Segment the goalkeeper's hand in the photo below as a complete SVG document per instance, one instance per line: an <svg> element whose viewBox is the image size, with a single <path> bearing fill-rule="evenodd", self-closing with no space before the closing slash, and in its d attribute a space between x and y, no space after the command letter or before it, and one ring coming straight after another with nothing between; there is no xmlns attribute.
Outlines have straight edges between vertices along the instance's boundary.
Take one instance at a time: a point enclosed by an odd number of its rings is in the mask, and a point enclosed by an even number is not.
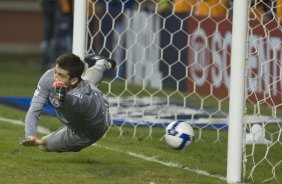
<svg viewBox="0 0 282 184"><path fill-rule="evenodd" d="M28 136L20 142L21 145L26 146L35 146L42 145L43 143L42 139L40 139L35 136Z"/></svg>
<svg viewBox="0 0 282 184"><path fill-rule="evenodd" d="M65 99L67 91L67 85L65 83L61 82L55 82L54 81L53 86L55 89L55 98L61 102L63 102Z"/></svg>

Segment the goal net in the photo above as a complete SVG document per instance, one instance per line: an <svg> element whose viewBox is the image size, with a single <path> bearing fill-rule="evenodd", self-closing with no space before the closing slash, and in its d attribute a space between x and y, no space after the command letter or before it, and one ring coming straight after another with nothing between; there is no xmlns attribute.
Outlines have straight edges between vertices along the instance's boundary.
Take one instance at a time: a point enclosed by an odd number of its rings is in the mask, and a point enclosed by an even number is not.
<svg viewBox="0 0 282 184"><path fill-rule="evenodd" d="M230 71L233 1L223 0L208 1L204 0L142 0L100 1L88 0L87 16L86 47L85 54L96 53L116 60L118 66L115 72L106 73L106 78L100 86L107 94L110 100L113 123L112 127L118 127L120 137L129 131L134 139L139 137L139 129L148 129L142 133L144 137L151 137L156 129L165 127L174 120L181 120L191 123L196 133L195 142L209 142L213 144L220 144L227 141L230 77ZM281 74L282 54L281 44L282 34L280 22L282 10L282 1L252 0L249 4L248 32L246 61L244 122L243 157L243 177L244 181L261 182L282 182L282 176L282 144L281 140L282 86Z"/></svg>

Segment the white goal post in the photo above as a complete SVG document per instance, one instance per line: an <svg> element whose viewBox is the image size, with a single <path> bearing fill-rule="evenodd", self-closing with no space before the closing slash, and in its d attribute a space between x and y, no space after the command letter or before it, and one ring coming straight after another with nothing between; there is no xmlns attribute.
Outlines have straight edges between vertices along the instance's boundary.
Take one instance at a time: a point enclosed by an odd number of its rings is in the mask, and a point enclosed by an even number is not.
<svg viewBox="0 0 282 184"><path fill-rule="evenodd" d="M74 11L73 30L73 34L72 49L73 53L77 55L81 58L83 59L85 54L85 44L86 36L85 38L86 32L86 23L87 13L86 9L87 5L87 0L80 0L82 1L75 0L74 3Z"/></svg>
<svg viewBox="0 0 282 184"><path fill-rule="evenodd" d="M138 129L143 126L149 130L145 137L152 137L155 128L165 128L169 122L176 120L183 120L191 124L195 130L195 142L210 142L214 144L229 143L226 147L227 151L226 181L230 183L245 182L271 182L278 183L282 181L282 155L277 153L282 150L282 43L281 19L282 15L282 1L278 0L162 0L121 0L117 1L107 0L75 0L73 36L73 52L83 59L86 54L95 53L115 59L118 67L115 72L106 73L107 80L102 82L106 86L105 90L110 99L113 122L113 127L119 127L119 136L123 136L125 127L133 128L132 137L136 139ZM122 87L116 88L116 83L120 83Z"/></svg>
<svg viewBox="0 0 282 184"><path fill-rule="evenodd" d="M230 183L234 183L241 182L242 172L242 163L243 125L244 104L245 96L245 78L246 46L247 34L248 26L248 1L244 0L234 0L232 28L231 70L230 89L229 117L228 141L227 172L227 181Z"/></svg>

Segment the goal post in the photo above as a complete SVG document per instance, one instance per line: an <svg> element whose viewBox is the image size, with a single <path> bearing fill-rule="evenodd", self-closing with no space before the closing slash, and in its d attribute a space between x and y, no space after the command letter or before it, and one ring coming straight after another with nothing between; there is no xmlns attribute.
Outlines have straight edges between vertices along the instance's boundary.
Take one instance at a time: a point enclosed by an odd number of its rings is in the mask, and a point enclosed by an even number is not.
<svg viewBox="0 0 282 184"><path fill-rule="evenodd" d="M88 0L75 0L74 3L74 10L73 29L73 35L72 48L72 52L77 55L81 58L84 58L85 52L86 29L87 21L87 4Z"/></svg>
<svg viewBox="0 0 282 184"><path fill-rule="evenodd" d="M246 45L248 25L248 1L244 0L234 0L232 28L231 70L230 85L230 94L229 113L228 144L227 167L227 182L234 183L241 182L242 178L242 162L243 128L244 102L245 104L245 77L246 55Z"/></svg>

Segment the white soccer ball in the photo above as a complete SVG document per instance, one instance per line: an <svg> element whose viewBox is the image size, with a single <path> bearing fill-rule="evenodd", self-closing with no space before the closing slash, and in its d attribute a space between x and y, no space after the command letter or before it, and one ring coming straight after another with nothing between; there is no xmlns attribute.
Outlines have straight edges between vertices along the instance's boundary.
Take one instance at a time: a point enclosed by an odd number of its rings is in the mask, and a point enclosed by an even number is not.
<svg viewBox="0 0 282 184"><path fill-rule="evenodd" d="M165 139L168 145L174 149L178 150L182 150L184 149L193 141L194 137L194 132L192 127L189 123L182 121L173 121L175 122L171 122L166 128Z"/></svg>

